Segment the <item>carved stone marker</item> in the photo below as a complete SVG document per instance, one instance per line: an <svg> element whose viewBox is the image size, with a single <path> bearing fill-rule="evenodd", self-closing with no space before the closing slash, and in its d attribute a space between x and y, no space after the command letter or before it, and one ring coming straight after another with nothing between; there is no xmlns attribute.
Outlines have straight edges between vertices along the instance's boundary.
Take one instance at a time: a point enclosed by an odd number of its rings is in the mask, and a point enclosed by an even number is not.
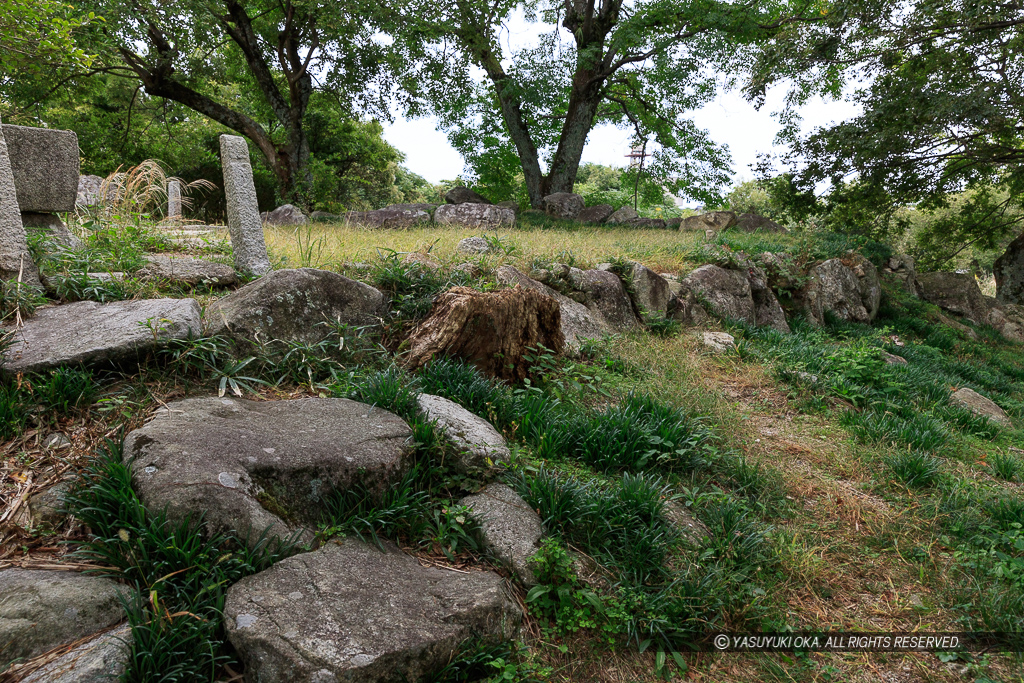
<svg viewBox="0 0 1024 683"><path fill-rule="evenodd" d="M228 225L234 256L236 270L261 275L271 270L260 217L247 144L243 137L223 134L220 138L220 142L227 210Z"/></svg>
<svg viewBox="0 0 1024 683"><path fill-rule="evenodd" d="M0 279L15 281L20 277L25 285L41 288L38 271L28 251L27 240L18 204L13 174L6 142L0 127Z"/></svg>
<svg viewBox="0 0 1024 683"><path fill-rule="evenodd" d="M167 217L171 219L180 219L182 214L182 205L180 183L178 180L169 180L167 189L168 205Z"/></svg>

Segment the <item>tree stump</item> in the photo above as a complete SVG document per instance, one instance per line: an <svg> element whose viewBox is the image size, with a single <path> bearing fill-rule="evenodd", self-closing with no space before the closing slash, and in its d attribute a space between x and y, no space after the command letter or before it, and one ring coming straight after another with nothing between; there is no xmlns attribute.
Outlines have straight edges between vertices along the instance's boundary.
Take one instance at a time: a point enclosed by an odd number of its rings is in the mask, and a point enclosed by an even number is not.
<svg viewBox="0 0 1024 683"><path fill-rule="evenodd" d="M407 368L418 369L433 359L447 356L460 358L476 367L484 374L512 381L520 381L527 376L528 368L522 357L529 348L543 346L557 353L562 353L565 342L560 323L561 314L558 301L540 292L518 286L514 289L485 293L463 287L456 287L438 296L431 313L409 336L409 351L405 361Z"/></svg>

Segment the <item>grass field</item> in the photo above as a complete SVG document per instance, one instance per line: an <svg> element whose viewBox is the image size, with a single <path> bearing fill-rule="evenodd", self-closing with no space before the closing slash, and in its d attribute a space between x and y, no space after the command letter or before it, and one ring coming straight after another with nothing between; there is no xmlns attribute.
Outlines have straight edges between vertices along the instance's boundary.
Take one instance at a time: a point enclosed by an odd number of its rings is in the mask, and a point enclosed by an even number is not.
<svg viewBox="0 0 1024 683"><path fill-rule="evenodd" d="M168 401L232 386L261 400L310 395L347 396L386 407L416 423L409 402L417 389L448 396L489 419L509 437L517 458L508 479L542 514L553 540L542 552L545 591L519 592L530 613L521 643L514 647L473 646L434 680L605 681L1024 681L1019 654L674 654L682 642L718 631L1023 631L1024 625L1024 352L981 328L977 341L936 323L937 308L888 291L878 318L870 327L833 321L820 330L795 320L791 336L723 322L713 325L738 337L735 351L710 355L689 329L664 337L642 330L589 342L571 358L538 354L529 386L502 386L456 364L433 364L414 376L401 369L373 334L348 337L342 354L329 342L286 357L270 348L242 368L212 337L179 344L138 372L101 370L28 377L3 387L0 415L3 431L5 514L31 488L33 494L72 472L81 476L77 508L107 511L49 528L29 528L14 515L4 527L0 566L43 566L63 562L112 567L109 574L146 588L180 570L160 585L165 608L204 615L203 628L175 619L163 630L151 628L153 606L137 605L130 621L140 634L127 680L172 681L158 672L173 649L182 680L212 668L220 681L238 668L217 623L216 600L192 605L189 597L231 538L147 565L137 559L179 533L138 510L115 456L120 438ZM734 236L708 244L703 235L559 225L543 220L494 236L505 253L467 258L454 250L458 240L480 232L439 227L385 232L340 225L267 230L268 248L277 267L324 267L380 286L396 301L391 331L405 329L428 310L430 297L452 283L451 267L469 260L481 266L482 276L458 282L482 289L494 287L492 269L506 262L526 270L556 261L585 268L613 258L634 259L662 272L681 273L704 263L712 245L755 252L787 250L808 261L842 252L850 242L820 237ZM457 498L481 484L439 467L444 447L426 424L416 426L422 470L384 509L366 510L344 497L336 500L321 536L356 533L393 538L409 551L445 564L489 564L450 511ZM152 296L152 286L84 284L72 276L76 267L131 269L136 252L169 246L147 230L116 230L116 239L93 235L87 250L44 267L67 278L66 298ZM1019 428L999 429L949 404L949 390L968 385L1000 402ZM667 502L687 508L709 531L704 539L688 539L668 524ZM603 567L601 582L576 579L565 551L583 552ZM443 265L439 273L397 267L393 253L428 252ZM217 570L232 581L276 559L259 553ZM54 430L69 435L73 447L58 454L41 446ZM903 357L907 365L886 364L883 351ZM125 542L117 537L127 525L135 530Z"/></svg>

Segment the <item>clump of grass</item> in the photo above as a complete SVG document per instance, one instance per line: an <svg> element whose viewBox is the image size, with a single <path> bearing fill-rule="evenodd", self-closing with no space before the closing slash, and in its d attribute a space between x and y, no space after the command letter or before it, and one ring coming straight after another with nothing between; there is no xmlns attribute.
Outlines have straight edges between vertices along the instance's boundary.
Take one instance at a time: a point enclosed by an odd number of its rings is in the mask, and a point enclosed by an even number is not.
<svg viewBox="0 0 1024 683"><path fill-rule="evenodd" d="M403 370L395 366L391 366L382 370L364 375L350 388L346 388L345 392L353 399L390 411L410 422L417 414L418 410L417 398L419 391L411 376Z"/></svg>
<svg viewBox="0 0 1024 683"><path fill-rule="evenodd" d="M8 385L0 385L0 438L7 439L20 434L28 420L30 411L24 394L15 387Z"/></svg>
<svg viewBox="0 0 1024 683"><path fill-rule="evenodd" d="M67 414L91 405L97 397L99 388L91 372L83 368L62 367L38 378L34 385L34 393L45 409L61 414Z"/></svg>
<svg viewBox="0 0 1024 683"><path fill-rule="evenodd" d="M951 435L942 422L922 413L913 413L906 417L893 413L873 411L847 412L840 417L840 423L844 426L862 443L908 447L922 451L933 451L941 448L949 442Z"/></svg>
<svg viewBox="0 0 1024 683"><path fill-rule="evenodd" d="M994 475L1004 480L1012 482L1017 479L1020 474L1022 467L1020 460L1010 453L1001 451L994 454L989 460L989 465Z"/></svg>
<svg viewBox="0 0 1024 683"><path fill-rule="evenodd" d="M938 480L940 473L940 460L922 451L912 450L898 454L889 458L886 463L895 478L907 486L913 488L926 488L934 485Z"/></svg>
<svg viewBox="0 0 1024 683"><path fill-rule="evenodd" d="M291 541L273 541L264 535L253 540L209 533L201 517L173 522L164 513L150 514L132 489L130 467L122 461L121 444L110 442L88 465L65 501L68 510L90 529L88 538L75 555L99 564L99 573L121 579L134 589L134 597L125 596L126 609L133 636L131 653L123 680L133 682L212 680L217 668L229 659L221 624L221 613L227 588L245 576L259 572L297 550Z"/></svg>
<svg viewBox="0 0 1024 683"><path fill-rule="evenodd" d="M380 538L386 538L396 541L422 538L426 534L430 503L428 494L418 488L423 474L415 466L396 484L387 488L382 495L363 484L357 484L324 497L320 534L324 537L352 534L365 541L380 545Z"/></svg>

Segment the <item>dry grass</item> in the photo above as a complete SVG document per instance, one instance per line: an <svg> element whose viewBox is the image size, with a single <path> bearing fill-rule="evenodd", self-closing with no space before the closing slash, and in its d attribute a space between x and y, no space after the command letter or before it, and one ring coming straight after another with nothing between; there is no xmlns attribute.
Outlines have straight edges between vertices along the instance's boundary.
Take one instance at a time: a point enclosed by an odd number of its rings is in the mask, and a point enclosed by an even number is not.
<svg viewBox="0 0 1024 683"><path fill-rule="evenodd" d="M563 262L580 267L591 267L614 256L631 258L663 272L676 272L690 265L685 258L686 251L704 237L695 234L669 230L639 230L626 228L518 229L496 233L503 244L511 248L511 255L467 256L456 252L456 245L462 238L481 235L481 230L448 226L430 226L405 230L379 230L341 223L316 223L296 228L270 227L265 228L266 241L273 260L285 258L289 267L304 266L338 269L346 263L375 261L382 253L428 252L443 262L454 264L471 261L493 268L508 262L514 265L530 264L534 259Z"/></svg>

